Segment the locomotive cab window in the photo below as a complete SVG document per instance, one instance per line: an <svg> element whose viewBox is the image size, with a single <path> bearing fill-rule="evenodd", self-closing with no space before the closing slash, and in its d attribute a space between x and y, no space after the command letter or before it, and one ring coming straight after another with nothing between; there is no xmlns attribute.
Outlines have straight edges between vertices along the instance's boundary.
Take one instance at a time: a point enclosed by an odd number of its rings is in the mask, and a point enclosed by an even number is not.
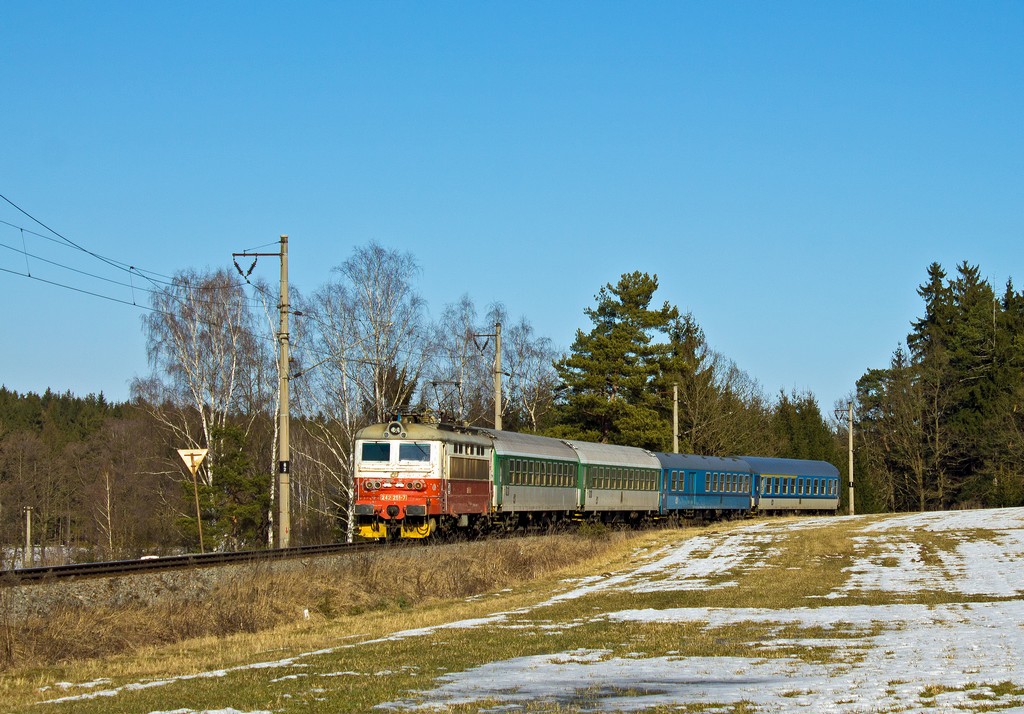
<svg viewBox="0 0 1024 714"><path fill-rule="evenodd" d="M430 444L408 443L399 444L399 461L430 462Z"/></svg>
<svg viewBox="0 0 1024 714"><path fill-rule="evenodd" d="M362 443L361 460L365 462L390 462L390 450L391 444L387 442L382 443Z"/></svg>

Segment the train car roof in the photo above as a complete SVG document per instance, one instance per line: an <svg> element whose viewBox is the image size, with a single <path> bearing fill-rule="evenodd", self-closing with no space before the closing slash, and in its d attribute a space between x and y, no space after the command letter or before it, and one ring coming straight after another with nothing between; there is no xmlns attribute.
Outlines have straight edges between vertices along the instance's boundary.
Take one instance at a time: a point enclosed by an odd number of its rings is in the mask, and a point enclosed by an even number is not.
<svg viewBox="0 0 1024 714"><path fill-rule="evenodd" d="M687 454L665 453L657 453L656 456L664 469L674 470L719 471L750 473L751 468L747 461L731 457L715 457Z"/></svg>
<svg viewBox="0 0 1024 714"><path fill-rule="evenodd" d="M768 457L741 456L740 458L749 464L755 473L765 475L827 477L839 477L839 470L830 463L823 461Z"/></svg>
<svg viewBox="0 0 1024 714"><path fill-rule="evenodd" d="M538 457L556 459L574 462L578 460L576 452L563 441L554 438L515 432L480 429L481 432L491 437L494 449L497 454L504 456L519 456Z"/></svg>
<svg viewBox="0 0 1024 714"><path fill-rule="evenodd" d="M578 454L581 462L589 464L619 466L637 468L653 468L660 469L660 464L658 460L652 453L640 448L569 440L568 442Z"/></svg>
<svg viewBox="0 0 1024 714"><path fill-rule="evenodd" d="M441 439L453 442L483 445L489 445L491 441L490 435L484 435L470 431L411 421L393 422L370 425L359 430L356 434L356 439L371 440L410 439L417 440L437 440ZM388 431L394 423L399 425L395 433Z"/></svg>

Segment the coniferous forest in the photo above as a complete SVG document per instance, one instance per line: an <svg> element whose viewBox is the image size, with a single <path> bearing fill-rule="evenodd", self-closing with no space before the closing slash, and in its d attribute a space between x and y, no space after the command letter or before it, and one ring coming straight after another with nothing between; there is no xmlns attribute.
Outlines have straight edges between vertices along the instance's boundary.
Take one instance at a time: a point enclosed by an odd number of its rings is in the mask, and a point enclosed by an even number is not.
<svg viewBox="0 0 1024 714"><path fill-rule="evenodd" d="M897 347L887 368L869 369L857 382L856 403L858 418L855 428L860 438L857 465L862 474L864 508L871 510L925 510L1024 504L1024 371L1024 298L1009 281L1000 294L980 276L979 268L962 262L950 277L938 263L928 266L926 281L917 290L922 299L922 314L914 320L904 346Z"/></svg>
<svg viewBox="0 0 1024 714"><path fill-rule="evenodd" d="M445 418L488 427L493 421L492 366L495 346L478 338L503 324L503 428L671 451L673 395L679 398L679 451L712 455L756 454L831 461L847 477L847 426L809 393L767 395L745 371L707 343L697 317L656 299L658 277L633 271L599 288L592 306L580 306L586 321L567 350L560 352L523 317L513 321L500 303L481 313L468 295L443 309L440 319L431 323L415 286L416 258L372 244L361 248L333 271L334 279L311 294L297 296L291 383L292 537L294 545L347 538L352 440L357 429L403 410L429 409ZM244 283L229 271L182 271L155 297L154 311L143 317L151 372L134 380L129 403L109 403L102 395L22 394L0 387L0 540L3 568L21 562L25 507L32 507L35 560L106 559L198 549L199 518L208 550L265 547L273 534L277 385L270 286ZM927 267L919 316L907 316L911 329L885 367L869 368L851 389L854 406L856 512L901 511L1024 504L1024 296L1008 284L998 294L976 267L963 262L951 276L938 263ZM176 454L178 448L211 449L194 482Z"/></svg>

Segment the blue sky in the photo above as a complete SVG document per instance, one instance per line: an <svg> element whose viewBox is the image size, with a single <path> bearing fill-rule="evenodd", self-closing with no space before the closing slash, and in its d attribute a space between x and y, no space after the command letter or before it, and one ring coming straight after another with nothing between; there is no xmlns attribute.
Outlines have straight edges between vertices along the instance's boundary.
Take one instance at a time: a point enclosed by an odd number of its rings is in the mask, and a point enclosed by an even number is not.
<svg viewBox="0 0 1024 714"><path fill-rule="evenodd" d="M291 283L310 293L358 246L372 241L414 253L423 269L417 282L434 315L466 293L481 307L497 300L567 349L600 287L632 269L657 273L662 286L656 297L693 313L713 346L759 381L765 392L811 390L827 414L868 368L884 366L922 309L916 290L933 260L952 272L959 261L975 263L1000 290L1009 276L1024 287L1024 2L589 2L157 3L8 2L3 5L4 41L0 46L0 193L61 234L102 256L168 275L180 269L231 266L231 253L290 235ZM47 232L5 203L0 218L0 261L7 344L0 354L0 382L18 391L52 389L127 398L130 378L148 372L139 308L68 291L15 273L76 285L130 302L144 296L24 257L20 249L124 281L104 263L21 232ZM269 261L259 268L273 282L277 271Z"/></svg>

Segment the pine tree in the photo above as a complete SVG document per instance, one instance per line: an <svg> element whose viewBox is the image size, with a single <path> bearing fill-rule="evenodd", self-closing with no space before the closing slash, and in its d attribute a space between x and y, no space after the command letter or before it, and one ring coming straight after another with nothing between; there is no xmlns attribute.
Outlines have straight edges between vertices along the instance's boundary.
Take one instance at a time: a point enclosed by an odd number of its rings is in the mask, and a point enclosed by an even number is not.
<svg viewBox="0 0 1024 714"><path fill-rule="evenodd" d="M247 449L246 438L243 429L227 424L214 430L215 443L222 445L213 470L213 483L199 485L200 508L203 520L203 537L207 549L233 550L265 544L268 525L266 516L270 508L270 487L271 475L254 467L252 458ZM198 543L198 531L195 518L190 515L180 519L179 525ZM193 486L191 482L181 481L189 499Z"/></svg>
<svg viewBox="0 0 1024 714"><path fill-rule="evenodd" d="M665 395L658 395L655 382L668 351L665 344L653 341L659 335L665 335L679 318L679 311L667 303L655 310L650 307L658 283L657 278L646 273L634 272L623 275L615 285L606 284L596 296L597 306L584 311L594 326L588 334L579 329L569 355L556 363L555 367L564 387L562 402L558 410L557 423L550 433L563 437L664 449L671 436L659 408Z"/></svg>

